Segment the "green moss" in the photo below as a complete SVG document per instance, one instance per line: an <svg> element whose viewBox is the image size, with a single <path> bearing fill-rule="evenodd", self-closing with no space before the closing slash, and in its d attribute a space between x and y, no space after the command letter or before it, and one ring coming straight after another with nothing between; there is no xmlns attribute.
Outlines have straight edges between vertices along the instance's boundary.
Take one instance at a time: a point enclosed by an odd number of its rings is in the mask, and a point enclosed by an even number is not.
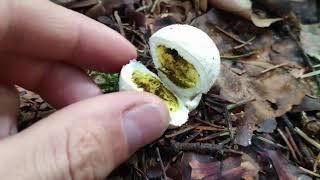
<svg viewBox="0 0 320 180"><path fill-rule="evenodd" d="M193 65L188 62L181 56L180 56L176 50L168 48L164 46L161 45L156 48L157 53L161 66L159 70L165 74L170 80L178 86L186 89L195 87L197 83L199 80L199 75L197 71Z"/></svg>
<svg viewBox="0 0 320 180"><path fill-rule="evenodd" d="M167 89L158 79L149 74L146 74L136 70L132 75L132 79L135 84L140 88L143 88L144 90L145 91L154 94L163 99L169 108L170 111L174 112L178 110L179 106L178 100L177 99L174 94Z"/></svg>
<svg viewBox="0 0 320 180"><path fill-rule="evenodd" d="M88 71L88 73L91 78L99 87L102 91L104 93L106 93L117 92L119 88L118 84L119 80L119 74L117 73L112 73L114 74L108 73L104 73L96 71Z"/></svg>

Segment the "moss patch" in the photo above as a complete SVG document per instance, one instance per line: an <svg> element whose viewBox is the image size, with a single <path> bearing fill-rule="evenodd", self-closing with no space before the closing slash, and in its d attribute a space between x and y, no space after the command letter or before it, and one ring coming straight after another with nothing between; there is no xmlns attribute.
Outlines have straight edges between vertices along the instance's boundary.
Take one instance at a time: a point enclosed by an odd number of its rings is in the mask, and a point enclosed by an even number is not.
<svg viewBox="0 0 320 180"><path fill-rule="evenodd" d="M170 111L174 112L178 110L179 106L179 105L178 101L174 94L167 89L160 81L151 75L149 74L143 73L139 71L136 70L132 75L132 78L134 82L139 88L143 88L144 90L145 91L154 94L163 99L169 108Z"/></svg>
<svg viewBox="0 0 320 180"><path fill-rule="evenodd" d="M178 86L186 89L195 87L197 82L199 81L199 75L197 71L193 65L188 62L181 56L180 56L176 50L168 48L164 46L161 45L156 48L157 53L161 66L159 70L165 74L170 80Z"/></svg>

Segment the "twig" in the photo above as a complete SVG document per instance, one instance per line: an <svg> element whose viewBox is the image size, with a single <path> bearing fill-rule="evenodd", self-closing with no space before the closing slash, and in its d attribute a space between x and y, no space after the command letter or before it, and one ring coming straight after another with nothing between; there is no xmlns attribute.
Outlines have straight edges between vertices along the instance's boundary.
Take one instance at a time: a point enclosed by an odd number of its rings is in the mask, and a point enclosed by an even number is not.
<svg viewBox="0 0 320 180"><path fill-rule="evenodd" d="M231 104L227 105L227 109L230 111L234 110L235 109L248 103L257 100L254 98L250 98L252 99L245 100L238 102L235 104Z"/></svg>
<svg viewBox="0 0 320 180"><path fill-rule="evenodd" d="M284 122L292 133L293 138L295 139L299 147L299 148L303 154L304 158L302 159L306 161L305 162L309 163L310 165L314 163L314 161L313 157L310 152L306 145L305 144L300 137L301 136L298 136L294 129L294 128L293 124L292 124L287 116L288 115L283 115L285 116L282 116Z"/></svg>
<svg viewBox="0 0 320 180"><path fill-rule="evenodd" d="M221 59L229 60L233 60L241 58L249 57L258 53L259 52L253 51L250 52L245 54L244 54L232 56L221 56Z"/></svg>
<svg viewBox="0 0 320 180"><path fill-rule="evenodd" d="M222 128L224 129L209 126L198 126L196 129L196 130L201 131L216 131L214 132L218 131L222 132L220 131L225 131L228 129L226 128Z"/></svg>
<svg viewBox="0 0 320 180"><path fill-rule="evenodd" d="M273 66L262 71L260 74L261 75L268 72L281 67L286 66L289 64L287 63L281 63L281 64Z"/></svg>
<svg viewBox="0 0 320 180"><path fill-rule="evenodd" d="M293 147L295 151L295 153L296 151L300 159L303 159L302 153L300 151L291 134L290 129L289 131L288 127L285 127L285 130L288 136L288 139L291 144Z"/></svg>
<svg viewBox="0 0 320 180"><path fill-rule="evenodd" d="M243 47L247 45L251 45L252 43L251 42L257 38L255 36L253 37L247 41L246 42L246 43L233 47L233 49L238 49Z"/></svg>
<svg viewBox="0 0 320 180"><path fill-rule="evenodd" d="M134 166L133 165L134 168L137 172L139 174L146 180L150 180L149 179L145 173L141 170L138 168Z"/></svg>
<svg viewBox="0 0 320 180"><path fill-rule="evenodd" d="M231 134L228 132L218 132L220 133L215 133L202 138L196 140L200 142L201 141L206 141L219 137L225 136L229 136Z"/></svg>
<svg viewBox="0 0 320 180"><path fill-rule="evenodd" d="M116 20L119 27L120 32L123 37L126 37L124 29L122 23L121 19L118 13L118 11L115 11L114 14L114 16Z"/></svg>
<svg viewBox="0 0 320 180"><path fill-rule="evenodd" d="M187 132L194 129L200 125L200 123L196 123L198 124L195 124L186 128L180 130L174 133L166 135L164 136L167 138L175 137L176 136Z"/></svg>
<svg viewBox="0 0 320 180"><path fill-rule="evenodd" d="M151 13L153 13L154 12L158 4L159 4L160 0L155 0L153 6L152 4Z"/></svg>
<svg viewBox="0 0 320 180"><path fill-rule="evenodd" d="M171 140L171 142L170 140L173 149L178 152L181 151L190 151L199 153L204 154L210 154L215 153L221 150L222 150L223 144L215 145L216 144L202 143L182 143Z"/></svg>
<svg viewBox="0 0 320 180"><path fill-rule="evenodd" d="M133 33L137 35L143 42L143 46L146 47L148 46L148 44L144 36L141 32L135 30L125 26L123 26L124 29Z"/></svg>
<svg viewBox="0 0 320 180"><path fill-rule="evenodd" d="M230 38L241 44L245 44L248 43L244 41L239 39L232 34L226 31L218 26L215 26L215 28Z"/></svg>
<svg viewBox="0 0 320 180"><path fill-rule="evenodd" d="M226 105L223 105L223 110L224 110L223 114L226 120L228 127L228 129L230 133L230 137L232 141L233 144L234 140L234 134L232 126L232 118L229 111L228 110Z"/></svg>
<svg viewBox="0 0 320 180"><path fill-rule="evenodd" d="M217 102L215 100L208 98L207 97L207 101L211 103L215 104L221 107L222 109L222 113L227 123L228 129L230 133L230 137L232 141L233 144L234 141L234 134L232 126L232 118L229 111L228 110L227 106L225 104ZM213 110L217 110L216 107L212 107L209 103L206 103L209 107L215 109Z"/></svg>
<svg viewBox="0 0 320 180"><path fill-rule="evenodd" d="M308 142L314 146L319 150L320 150L320 144L311 138L300 129L301 128L296 127L294 128L295 132L296 132L304 139Z"/></svg>
<svg viewBox="0 0 320 180"><path fill-rule="evenodd" d="M281 148L285 150L288 150L288 148L280 144L274 142L268 139L261 136L254 136L254 138L258 139L266 143L276 147Z"/></svg>
<svg viewBox="0 0 320 180"><path fill-rule="evenodd" d="M311 60L302 47L302 46L298 39L293 33L291 30L290 26L289 25L285 25L284 27L285 29L293 40L295 41L300 51L303 56L304 61L307 66L313 71L315 71L315 67L314 69L313 64ZM320 86L320 80L319 76L315 76L315 79L318 86Z"/></svg>
<svg viewBox="0 0 320 180"><path fill-rule="evenodd" d="M277 130L280 135L287 145L289 149L290 153L291 151L292 156L295 160L296 162L300 162L299 161L295 152L292 146L289 141L285 135L282 131L281 129L277 128Z"/></svg>
<svg viewBox="0 0 320 180"><path fill-rule="evenodd" d="M205 102L205 105L211 109L216 111L220 113L223 113L223 111L220 107L222 106L221 105L211 102L207 101L209 102ZM214 106L212 104L220 106L219 107L215 106Z"/></svg>
<svg viewBox="0 0 320 180"><path fill-rule="evenodd" d="M317 169L320 162L320 153L319 153L314 163L313 167L313 171L316 172L317 172Z"/></svg>
<svg viewBox="0 0 320 180"><path fill-rule="evenodd" d="M206 121L201 120L201 119L196 117L195 120L200 122L206 125L217 128L223 130L227 129L226 128L221 126L216 125Z"/></svg>
<svg viewBox="0 0 320 180"><path fill-rule="evenodd" d="M192 134L187 136L189 137L183 142L188 143L189 143L193 140L199 135L202 133L199 132L195 132Z"/></svg>
<svg viewBox="0 0 320 180"><path fill-rule="evenodd" d="M301 77L302 79L311 77L316 76L320 74L320 70L315 70L317 71L312 71L312 72L301 75L300 79Z"/></svg>
<svg viewBox="0 0 320 180"><path fill-rule="evenodd" d="M304 168L300 166L299 169L310 175L317 177L319 177L320 179L320 174L318 174L314 172Z"/></svg>
<svg viewBox="0 0 320 180"><path fill-rule="evenodd" d="M161 168L163 172L164 179L166 180L167 178L166 172L165 169L164 164L161 157L160 152L158 147L157 146L156 150L159 160Z"/></svg>
<svg viewBox="0 0 320 180"><path fill-rule="evenodd" d="M315 68L316 68L320 67L320 64L317 64L312 66Z"/></svg>

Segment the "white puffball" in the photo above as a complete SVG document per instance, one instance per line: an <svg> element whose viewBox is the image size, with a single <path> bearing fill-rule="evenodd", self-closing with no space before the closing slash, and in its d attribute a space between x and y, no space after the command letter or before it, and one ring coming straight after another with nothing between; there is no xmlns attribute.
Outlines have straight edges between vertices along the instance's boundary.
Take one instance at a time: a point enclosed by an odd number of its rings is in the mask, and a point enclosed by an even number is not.
<svg viewBox="0 0 320 180"><path fill-rule="evenodd" d="M165 74L158 70L158 74L161 80L183 100L185 100L185 103L189 109L189 110L193 110L198 105L200 100L203 93L207 93L213 85L217 78L219 74L220 70L220 57L219 52L215 44L212 40L206 33L199 29L189 25L179 25L172 25L165 27L161 29L151 36L149 41L152 58L156 68L159 69L161 65L159 58L156 51L158 46L162 45L168 48L176 50L180 56L181 56L188 62L194 66L197 71L199 75L199 80L194 87L186 89L178 86L171 81Z"/></svg>
<svg viewBox="0 0 320 180"><path fill-rule="evenodd" d="M153 76L153 77L161 82L161 81L158 76L149 70L142 64L141 63L134 60L135 61L132 61L128 64L123 67L120 74L119 85L120 92L121 91L139 91L141 92L145 90L143 88L139 88L132 78L133 73L136 71ZM179 97L178 97L172 92L174 96L176 96L177 100L178 100L179 108L175 111L169 111L171 120L170 123L171 127L177 127L183 125L188 119L188 115L189 111L185 106L183 102L181 101ZM166 85L162 83L165 87L167 87Z"/></svg>

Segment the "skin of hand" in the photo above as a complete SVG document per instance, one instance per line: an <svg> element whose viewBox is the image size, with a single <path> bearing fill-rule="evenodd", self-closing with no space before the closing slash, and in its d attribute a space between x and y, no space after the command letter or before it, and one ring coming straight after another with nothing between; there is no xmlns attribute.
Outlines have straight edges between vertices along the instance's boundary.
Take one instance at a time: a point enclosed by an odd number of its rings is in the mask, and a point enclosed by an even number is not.
<svg viewBox="0 0 320 180"><path fill-rule="evenodd" d="M137 56L135 48L130 43L117 33L103 25L80 14L69 10L45 0L0 0L0 7L0 161L0 179L22 179L26 180L43 179L51 180L58 179L103 179L115 168L139 148L159 137L168 126L169 117L167 109L160 99L150 94L133 92L124 92L102 95L98 87L88 78L83 69L95 69L106 72L116 72L131 59ZM17 133L16 122L19 106L19 97L14 85L15 84L38 93L47 101L55 107L61 109L21 132Z"/></svg>

